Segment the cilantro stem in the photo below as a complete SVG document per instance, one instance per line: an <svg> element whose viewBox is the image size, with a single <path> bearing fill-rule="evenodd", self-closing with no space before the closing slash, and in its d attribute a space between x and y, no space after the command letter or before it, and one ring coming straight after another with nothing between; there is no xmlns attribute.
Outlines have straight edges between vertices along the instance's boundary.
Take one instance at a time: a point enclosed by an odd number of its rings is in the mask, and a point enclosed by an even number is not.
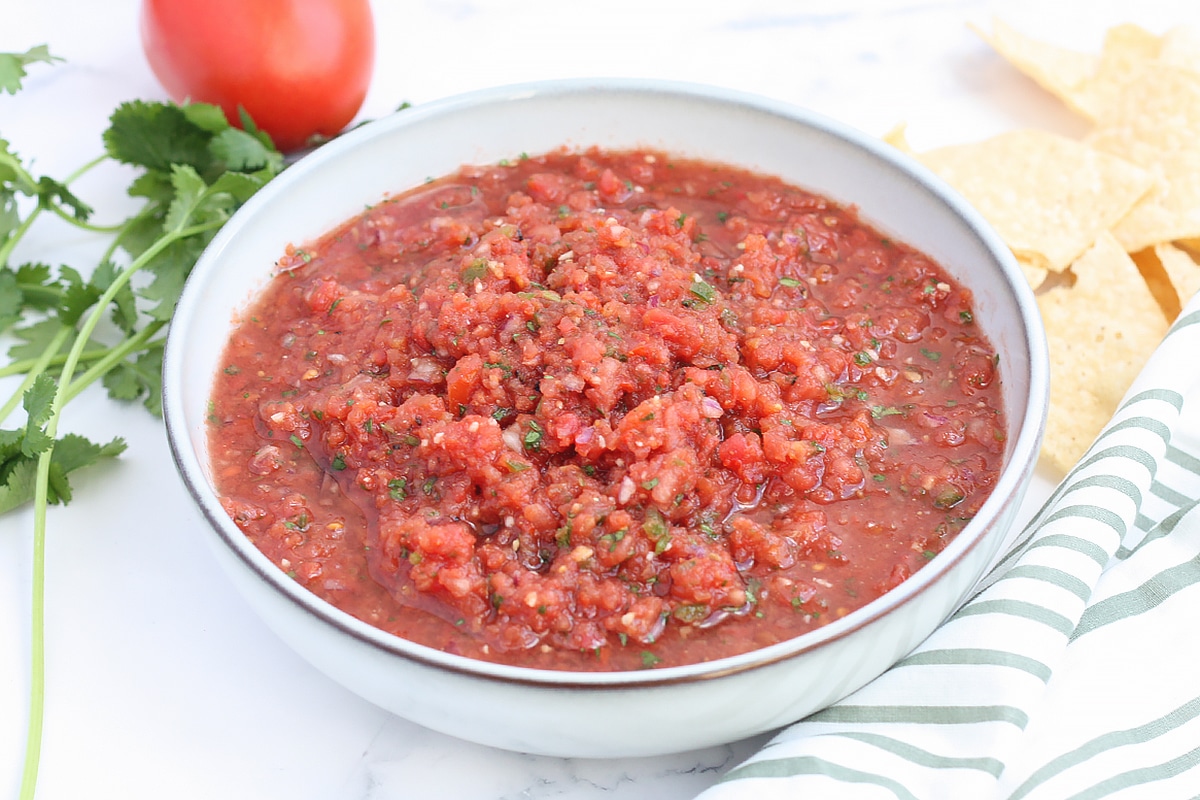
<svg viewBox="0 0 1200 800"><path fill-rule="evenodd" d="M117 346L100 352L103 356L69 385L64 395L64 404L69 402L92 383L109 372L113 366L123 360L131 353L141 349L154 335L167 324L162 321L157 321L149 324L135 335L127 339Z"/></svg>
<svg viewBox="0 0 1200 800"><path fill-rule="evenodd" d="M131 228L133 223L141 220L149 216L153 213L153 205L147 204L138 213L127 219L121 231L117 232L101 257L101 263L112 260L116 252L122 243Z"/></svg>
<svg viewBox="0 0 1200 800"><path fill-rule="evenodd" d="M19 799L34 800L39 769L44 720L45 696L45 539L50 459L48 451L38 460L34 500L33 556L30 683L30 702L25 755Z"/></svg>
<svg viewBox="0 0 1200 800"><path fill-rule="evenodd" d="M57 428L62 409L68 398L64 386L70 389L73 376L92 334L117 294L141 268L152 261L158 254L176 241L220 226L224 221L215 221L205 224L188 227L180 225L157 240L125 269L118 273L104 293L100 296L85 320L63 365L52 406L52 411L46 425L46 433L53 439L57 434ZM54 448L50 448L42 456L44 460Z"/></svg>
<svg viewBox="0 0 1200 800"><path fill-rule="evenodd" d="M18 405L27 389L31 386L38 376L43 373L52 361L65 341L70 335L71 331L69 327L64 326L57 334L39 358L29 364L27 373L25 378L5 404L0 409L0 424L4 421ZM20 374L7 370L0 370L0 377L10 374Z"/></svg>
<svg viewBox="0 0 1200 800"><path fill-rule="evenodd" d="M25 756L19 798L23 800L33 800L36 791L44 724L45 692L45 539L52 446L38 458L34 497L33 568L31 601L30 697ZM31 367L22 384L0 411L0 422L14 409L25 391L47 367L71 333L71 328L64 326ZM6 263L15 245L29 228L41 209L39 204L0 247L0 264ZM109 298L91 313L97 321L113 298ZM71 352L80 355L88 342L77 340ZM57 430L57 407L47 429ZM28 174L17 162L20 177L30 179ZM66 363L72 363L69 354ZM88 333L95 327L94 321Z"/></svg>
<svg viewBox="0 0 1200 800"><path fill-rule="evenodd" d="M7 264L13 250L46 206L40 201L19 225L12 230L0 246L0 266ZM13 170L18 183L24 185L18 190L32 194L36 192L37 182L19 160L4 152L0 152L0 164ZM97 157L79 167L66 178L63 185L68 185L98 165L108 160L109 156L105 154ZM107 227L93 226L73 218L55 204L51 208L67 221L80 227L99 232L111 232L119 230L121 226Z"/></svg>
<svg viewBox="0 0 1200 800"><path fill-rule="evenodd" d="M17 182L24 185L19 189L23 192L26 192L26 186L30 192L36 187L37 182L18 159L5 152L0 152L0 163L7 166L12 169L16 177Z"/></svg>
<svg viewBox="0 0 1200 800"><path fill-rule="evenodd" d="M68 223L78 228L89 231L99 233L115 233L125 228L126 222L104 226L94 225L78 219L66 211L58 203L51 203L46 206L59 217Z"/></svg>
<svg viewBox="0 0 1200 800"><path fill-rule="evenodd" d="M107 359L114 350L119 347L127 353L132 350L123 344L111 347L99 347L84 351L80 358L81 363L93 363L102 359ZM26 373L36 367L40 359L25 359L12 362L7 367L0 367L0 378ZM56 367L63 365L67 358L67 354L61 353L49 359L45 368ZM149 335L143 338L140 331L138 335L138 343L149 341ZM161 329L161 323L154 323L156 331ZM162 347L162 342L149 345ZM0 415L0 422L4 420L4 415Z"/></svg>
<svg viewBox="0 0 1200 800"><path fill-rule="evenodd" d="M25 234L42 211L42 207L39 205L31 210L24 220L13 230L0 246L0 265L7 264L12 253L16 245Z"/></svg>
<svg viewBox="0 0 1200 800"><path fill-rule="evenodd" d="M45 674L44 642L45 614L44 603L46 514L48 502L50 466L55 447L53 443L38 456L34 497L34 543L31 631L31 677L29 722L20 796L21 800L33 800L38 777L45 705ZM138 271L177 240L220 227L223 219L186 227L190 211L172 230L168 231L143 252L125 269L119 272L88 314L63 365L51 404L51 412L45 426L45 432L53 442L56 438L63 407L82 387L73 387L72 378L92 334L118 293Z"/></svg>
<svg viewBox="0 0 1200 800"><path fill-rule="evenodd" d="M148 372L163 347L162 336L198 248L173 252L174 244L191 238L200 247L248 197L284 167L284 157L266 141L224 142L214 121L223 117L216 106L194 105L211 124L200 125L184 107L172 103L131 101L117 107L104 134L105 153L80 166L63 181L35 176L0 139L0 189L10 202L0 241L0 273L9 288L16 277L17 301L5 303L4 319L27 344L9 349L9 355L38 354L0 367L0 378L21 374L22 385L0 408L0 424L24 401L29 417L23 430L3 432L5 441L21 442L14 462L23 465L18 488L7 482L13 472L0 476L0 488L18 493L5 502L34 504L28 725L19 798L35 800L46 716L46 552L48 503L70 500L64 473L99 459L115 457L126 446L118 437L102 448L79 436L57 438L65 407L89 386L118 370L129 369L139 396L157 382ZM51 268L41 263L9 268L11 256L39 217L46 211L79 229L107 235L110 239L98 268L104 271L87 282L79 272L62 265L55 280ZM115 226L88 222L93 210L67 187L95 167L109 160L144 170L129 192L147 199L139 211ZM130 287L133 275L143 270L156 273L143 296L157 302L144 324ZM92 335L106 315L115 310L122 337L114 346L92 340ZM17 56L17 64L59 61L41 45ZM37 201L22 218L11 206L18 194ZM122 269L115 259L119 248L128 252L128 264ZM25 311L45 318L26 325ZM144 193L142 179L150 179L151 193ZM35 475L32 488L26 481L30 467ZM127 392L110 388L109 394L117 398Z"/></svg>
<svg viewBox="0 0 1200 800"><path fill-rule="evenodd" d="M8 365L0 368L0 378L26 373L35 368L43 356L36 359L26 359L12 362ZM113 348L105 347L85 351L81 356L81 362L91 363L108 355ZM60 366L65 363L67 356L64 352L49 359L46 363L46 368ZM0 422L4 420L4 415L0 415Z"/></svg>
<svg viewBox="0 0 1200 800"><path fill-rule="evenodd" d="M55 304L62 300L64 293L61 289L17 281L17 287L26 298L33 297L37 297L45 301L50 301Z"/></svg>
<svg viewBox="0 0 1200 800"><path fill-rule="evenodd" d="M95 167L109 159L108 154L102 154L80 166L66 177L64 184L69 185L83 175Z"/></svg>

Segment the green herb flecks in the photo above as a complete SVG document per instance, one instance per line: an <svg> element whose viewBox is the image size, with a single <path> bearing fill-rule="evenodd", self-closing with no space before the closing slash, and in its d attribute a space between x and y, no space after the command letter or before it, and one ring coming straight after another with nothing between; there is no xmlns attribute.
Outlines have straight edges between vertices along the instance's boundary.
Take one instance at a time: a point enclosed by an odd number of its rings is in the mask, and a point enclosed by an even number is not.
<svg viewBox="0 0 1200 800"><path fill-rule="evenodd" d="M463 269L461 276L463 283L472 284L477 280L484 278L488 273L487 261L481 258L476 258L468 266Z"/></svg>
<svg viewBox="0 0 1200 800"><path fill-rule="evenodd" d="M668 523L657 509L648 508L641 528L654 543L654 553L660 554L666 551L672 542Z"/></svg>
<svg viewBox="0 0 1200 800"><path fill-rule="evenodd" d="M534 420L528 420L528 429L521 440L526 450L535 452L540 450L543 438L543 430L539 424Z"/></svg>
<svg viewBox="0 0 1200 800"><path fill-rule="evenodd" d="M389 495L392 500L399 502L407 498L407 479L403 477L398 478L388 481Z"/></svg>
<svg viewBox="0 0 1200 800"><path fill-rule="evenodd" d="M935 497L934 502L934 506L939 509L949 509L961 503L965 498L963 493L957 489L952 487L948 487L940 491Z"/></svg>
<svg viewBox="0 0 1200 800"><path fill-rule="evenodd" d="M696 275L689 286L690 293L705 303L712 303L716 298L717 293L715 288Z"/></svg>
<svg viewBox="0 0 1200 800"><path fill-rule="evenodd" d="M662 659L650 651L641 651L640 655L642 668L647 669L653 668L661 663Z"/></svg>

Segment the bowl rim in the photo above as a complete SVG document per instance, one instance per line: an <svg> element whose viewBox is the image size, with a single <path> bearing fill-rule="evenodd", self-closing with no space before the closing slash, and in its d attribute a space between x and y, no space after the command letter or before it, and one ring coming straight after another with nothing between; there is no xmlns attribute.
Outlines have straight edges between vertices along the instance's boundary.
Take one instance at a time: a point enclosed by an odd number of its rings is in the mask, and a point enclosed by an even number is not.
<svg viewBox="0 0 1200 800"><path fill-rule="evenodd" d="M532 686L583 689L627 689L702 681L768 667L829 645L871 625L928 591L982 542L984 530L1019 500L1036 466L1048 410L1049 366L1044 330L1036 302L1009 248L979 213L960 194L929 169L896 148L857 129L799 105L748 92L682 81L623 78L566 78L489 87L423 103L350 130L297 161L255 195L227 221L202 254L184 288L167 335L163 369L163 414L171 457L188 492L225 548L272 590L305 613L372 648L423 665L481 679ZM198 311L199 286L219 261L223 250L259 208L273 202L313 170L366 142L451 112L516 100L546 98L591 92L686 98L744 109L806 126L860 149L910 178L954 212L1001 270L1021 316L1029 368L1029 399L1020 420L1018 437L992 491L978 513L939 556L896 587L853 612L818 629L769 646L711 661L635 671L566 671L507 665L448 653L396 636L348 614L290 579L245 537L224 511L207 480L187 428L182 393L184 335Z"/></svg>

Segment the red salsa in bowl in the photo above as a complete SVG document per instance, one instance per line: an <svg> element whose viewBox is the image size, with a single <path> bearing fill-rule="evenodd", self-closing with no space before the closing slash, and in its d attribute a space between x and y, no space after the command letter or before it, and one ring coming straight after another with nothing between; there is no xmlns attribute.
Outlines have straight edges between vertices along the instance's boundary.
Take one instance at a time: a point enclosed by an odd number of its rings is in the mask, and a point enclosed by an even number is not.
<svg viewBox="0 0 1200 800"><path fill-rule="evenodd" d="M592 149L471 167L384 201L307 246L291 249L231 336L212 396L209 434L213 476L225 509L251 541L282 569L318 596L376 627L442 651L521 666L567 670L628 670L714 660L788 640L844 616L894 587L937 555L983 504L999 475L1006 441L996 354L975 323L970 293L925 255L865 225L852 209L765 175L655 152Z"/></svg>

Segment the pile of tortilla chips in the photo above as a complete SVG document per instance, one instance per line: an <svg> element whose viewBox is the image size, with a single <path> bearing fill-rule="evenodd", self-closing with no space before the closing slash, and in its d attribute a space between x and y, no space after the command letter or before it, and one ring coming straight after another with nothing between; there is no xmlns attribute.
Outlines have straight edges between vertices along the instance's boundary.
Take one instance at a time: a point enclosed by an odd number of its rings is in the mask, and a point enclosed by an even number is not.
<svg viewBox="0 0 1200 800"><path fill-rule="evenodd" d="M1160 36L1130 24L1109 29L1100 54L1076 52L1028 38L996 20L991 34L979 32L1008 61L1091 122L1091 130L1081 141L1040 130L1015 130L984 141L913 153L899 129L885 138L909 152L961 192L984 215L1011 248L1035 292L1046 327L1051 361L1051 406L1042 457L1059 470L1069 470L1099 432L1181 308L1200 286L1200 155L1200 31L1178 27Z"/></svg>

